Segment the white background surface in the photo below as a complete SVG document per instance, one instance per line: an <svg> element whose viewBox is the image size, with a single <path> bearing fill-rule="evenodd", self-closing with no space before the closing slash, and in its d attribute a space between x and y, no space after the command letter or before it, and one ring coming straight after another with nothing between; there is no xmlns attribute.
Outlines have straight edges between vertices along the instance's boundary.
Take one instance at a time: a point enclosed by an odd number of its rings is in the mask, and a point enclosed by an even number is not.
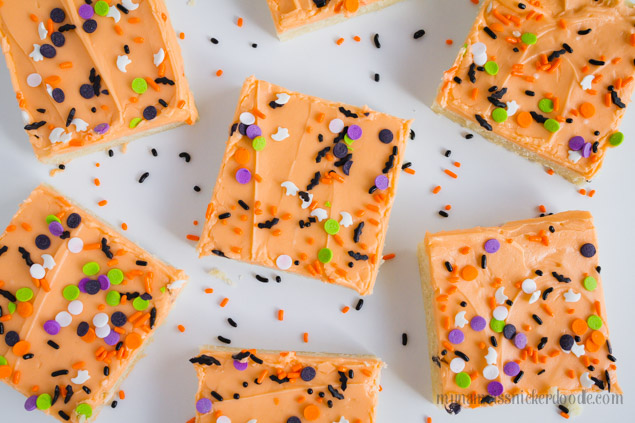
<svg viewBox="0 0 635 423"><path fill-rule="evenodd" d="M429 108L443 71L450 66L470 27L477 10L469 0L410 0L376 13L285 43L277 41L265 0L200 0L188 7L185 0L168 0L174 28L187 34L182 44L187 73L202 117L200 123L133 142L124 155L117 151L114 159L101 152L72 162L64 172L50 179L47 166L39 163L28 145L5 65L0 68L0 228L7 224L22 200L42 181L53 185L117 227L124 221L130 226L126 236L185 271L192 279L140 363L123 385L127 398L114 410L105 407L98 422L184 422L194 415L195 374L188 359L196 354L200 344L216 343L218 334L232 339L232 346L376 354L389 364L383 375L378 414L380 423L421 423L429 415L438 422L453 419L430 402L430 382L423 307L415 250L426 231L458 229L538 216L537 205L544 204L551 213L576 208L589 210L596 216L610 328L625 404L620 406L586 406L579 421L612 420L635 413L632 395L635 377L633 323L634 281L633 167L635 127L633 107L627 113L621 128L627 139L620 148L609 151L603 171L589 187L598 191L594 198L582 197L570 183L480 138L465 141L462 128L432 113ZM253 274L273 275L271 271L213 257L199 260L186 234L201 231L191 223L202 219L214 186L242 80L251 74L300 92L357 105L364 105L401 117L415 119L416 139L408 144L406 159L412 161L417 174L402 175L384 253L396 253L398 257L382 266L375 289L361 312L339 313L342 306L354 307L358 297L353 291L283 274L282 284L256 282ZM455 420L500 421L513 418L516 422L561 421L553 405L525 405L463 411ZM40 412L26 413L23 408L24 397L4 385L0 385L0 422L53 422ZM441 171L453 165L442 153L451 148L452 158L462 163L455 181ZM206 274L220 266L235 283L231 286ZM453 207L447 220L436 214L446 203ZM421 27L427 31L423 39L412 40L412 34ZM382 48L376 50L370 39L379 32ZM189 165L177 155L184 150L193 156ZM143 171L151 172L144 184L136 183ZM276 320L277 308L285 309L285 321ZM401 332L408 332L410 343L401 346ZM243 29L234 25L238 15L246 20ZM310 332L310 344L302 344L302 332ZM231 300L224 309L217 305L225 296ZM430 194L435 185L443 185L440 195ZM374 71L382 75L379 84L371 80ZM237 320L238 328L228 326L227 317ZM219 45L210 44L210 35L220 39ZM340 47L334 43L340 36L347 40ZM107 207L96 206L101 199L108 199ZM93 186L95 176L101 179L101 187ZM152 147L158 149L158 158L149 154ZM186 327L185 334L176 330L179 323ZM208 287L215 288L212 295L202 293ZM217 69L225 70L221 78L214 76ZM363 38L359 44L352 40L354 34ZM454 46L446 46L445 39L454 39ZM193 192L192 186L199 185L203 192Z"/></svg>

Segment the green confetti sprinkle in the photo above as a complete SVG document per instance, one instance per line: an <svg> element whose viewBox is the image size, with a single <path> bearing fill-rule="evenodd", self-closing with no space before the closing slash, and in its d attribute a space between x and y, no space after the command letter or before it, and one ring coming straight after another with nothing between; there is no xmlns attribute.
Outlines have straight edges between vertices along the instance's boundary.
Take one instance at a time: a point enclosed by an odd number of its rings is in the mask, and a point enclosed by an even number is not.
<svg viewBox="0 0 635 423"><path fill-rule="evenodd" d="M143 299L140 297L138 297L133 300L133 305L134 309L138 311L142 311L146 309L149 305L149 301Z"/></svg>
<svg viewBox="0 0 635 423"><path fill-rule="evenodd" d="M521 40L524 44L531 45L536 44L537 40L537 35L533 33L523 33L521 36Z"/></svg>
<svg viewBox="0 0 635 423"><path fill-rule="evenodd" d="M132 89L135 93L142 94L146 92L148 88L148 85L144 78L135 78L132 82Z"/></svg>
<svg viewBox="0 0 635 423"><path fill-rule="evenodd" d="M559 122L553 119L548 119L544 122L544 126L546 130L552 133L553 133L557 132L560 128L560 126Z"/></svg>
<svg viewBox="0 0 635 423"><path fill-rule="evenodd" d="M36 405L38 409L42 410L46 410L50 408L52 404L52 399L50 395L45 393L38 396L36 401Z"/></svg>
<svg viewBox="0 0 635 423"><path fill-rule="evenodd" d="M13 302L9 302L7 306L7 308L9 312L9 314L11 314L15 313L17 307L15 303Z"/></svg>
<svg viewBox="0 0 635 423"><path fill-rule="evenodd" d="M27 287L24 287L17 290L15 295L18 301L23 302L25 302L30 301L33 297L34 295L33 290Z"/></svg>
<svg viewBox="0 0 635 423"><path fill-rule="evenodd" d="M587 322L587 323L590 328L594 330L598 330L602 327L603 323L601 318L594 314L588 317Z"/></svg>
<svg viewBox="0 0 635 423"><path fill-rule="evenodd" d="M334 219L329 219L324 223L324 228L327 233L331 235L334 235L338 233L340 229L340 226L338 222Z"/></svg>
<svg viewBox="0 0 635 423"><path fill-rule="evenodd" d="M508 116L508 114L506 110L502 108L495 108L492 113L492 119L496 122L501 123L507 120Z"/></svg>
<svg viewBox="0 0 635 423"><path fill-rule="evenodd" d="M129 124L129 128L132 129L136 128L139 124L140 123L141 123L143 119L138 117L132 119Z"/></svg>
<svg viewBox="0 0 635 423"><path fill-rule="evenodd" d="M319 250L318 255L318 260L322 263L328 263L332 260L333 256L333 253L331 249L327 248L323 248Z"/></svg>
<svg viewBox="0 0 635 423"><path fill-rule="evenodd" d="M254 138L252 142L252 147L257 151L262 151L266 146L266 140L264 136L259 136L255 138Z"/></svg>
<svg viewBox="0 0 635 423"><path fill-rule="evenodd" d="M117 285L122 283L124 279L124 274L121 270L117 268L112 268L114 269L109 270L107 274L108 277L112 285Z"/></svg>
<svg viewBox="0 0 635 423"><path fill-rule="evenodd" d="M94 262L87 262L83 267L83 273L88 276L92 276L97 274L100 270L100 267L98 263Z"/></svg>
<svg viewBox="0 0 635 423"><path fill-rule="evenodd" d="M71 301L75 300L79 297L80 293L80 292L79 288L75 285L67 285L63 290L63 295L66 300Z"/></svg>
<svg viewBox="0 0 635 423"><path fill-rule="evenodd" d="M490 75L496 75L499 71L499 66L496 62L492 61L489 61L485 63L484 68L486 72Z"/></svg>
<svg viewBox="0 0 635 423"><path fill-rule="evenodd" d="M46 218L46 223L49 224L55 221L56 222L61 223L60 219L57 216L53 215L48 215Z"/></svg>
<svg viewBox="0 0 635 423"><path fill-rule="evenodd" d="M551 113L554 109L554 104L552 100L547 98L544 98L539 101L538 106L541 111L545 113Z"/></svg>
<svg viewBox="0 0 635 423"><path fill-rule="evenodd" d="M4 365L8 365L8 363L5 357L0 355L0 366Z"/></svg>
<svg viewBox="0 0 635 423"><path fill-rule="evenodd" d="M455 379L455 383L461 388L465 389L470 387L471 383L471 379L469 375L465 372L461 372L456 374Z"/></svg>
<svg viewBox="0 0 635 423"><path fill-rule="evenodd" d="M624 138L624 134L620 132L615 132L610 136L609 141L610 145L613 146L618 146L623 142Z"/></svg>
<svg viewBox="0 0 635 423"><path fill-rule="evenodd" d="M107 15L109 11L109 4L105 1L99 0L101 1L96 2L94 6L95 13L98 15L103 17Z"/></svg>
<svg viewBox="0 0 635 423"><path fill-rule="evenodd" d="M594 291L597 287L597 281L594 277L590 276L588 276L584 279L583 283L585 288L589 291Z"/></svg>
<svg viewBox="0 0 635 423"><path fill-rule="evenodd" d="M92 411L93 413L92 407L88 404L83 403L83 404L78 405L75 410L76 413L80 415L84 415L86 418L90 418L92 415Z"/></svg>
<svg viewBox="0 0 635 423"><path fill-rule="evenodd" d="M121 296L119 292L112 290L111 289L106 296L106 303L110 306L115 307L119 305L120 303Z"/></svg>
<svg viewBox="0 0 635 423"><path fill-rule="evenodd" d="M502 333L506 322L492 318L490 321L490 327L494 332L498 333Z"/></svg>

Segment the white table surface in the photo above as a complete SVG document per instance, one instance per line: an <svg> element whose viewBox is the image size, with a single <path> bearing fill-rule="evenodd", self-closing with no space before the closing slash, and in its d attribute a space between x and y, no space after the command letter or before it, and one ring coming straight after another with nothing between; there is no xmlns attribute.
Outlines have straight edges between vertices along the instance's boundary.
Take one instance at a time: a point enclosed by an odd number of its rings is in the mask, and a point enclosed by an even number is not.
<svg viewBox="0 0 635 423"><path fill-rule="evenodd" d="M7 224L22 200L42 181L53 185L114 225L129 224L126 236L185 271L192 279L141 361L122 386L127 396L116 409L105 408L97 421L102 423L127 422L184 422L194 415L195 373L188 359L196 354L199 345L217 343L218 334L232 339L232 346L277 349L377 354L389 364L383 374L377 421L384 423L421 423L428 415L441 422L452 418L430 402L430 379L424 314L415 250L425 232L495 224L539 215L537 205L544 204L550 213L578 208L592 211L596 219L612 343L618 361L618 373L625 396L623 405L586 406L578 421L612 420L635 413L633 398L635 370L632 313L635 294L632 261L635 233L633 221L634 191L632 187L635 127L633 107L626 114L621 128L627 139L620 148L609 151L602 173L586 188L598 190L593 198L581 196L575 187L557 176L549 176L542 168L477 137L465 141L463 129L429 110L443 71L450 66L471 25L477 9L469 0L408 0L384 10L284 43L277 41L265 0L199 0L189 7L186 0L168 0L175 30L187 33L182 45L186 69L201 115L200 123L133 142L124 155L117 150L114 159L101 152L71 162L65 172L49 178L50 167L37 162L23 130L6 66L0 68L0 228ZM201 231L191 223L202 220L214 186L241 83L251 74L300 92L372 108L401 117L415 119L416 139L408 144L406 159L413 162L416 175L402 175L384 252L398 255L382 267L374 291L360 312L339 313L342 306L354 306L359 297L352 291L285 274L281 284L259 284L252 275L273 272L212 256L200 261L187 234ZM553 405L514 405L463 411L455 420L536 422L562 421ZM0 384L0 422L51 422L53 418L23 409L23 396ZM446 149L452 149L452 159L462 162L457 181L441 172L452 164L442 153ZM218 266L233 282L232 286L207 274ZM448 219L441 218L437 213L446 203L453 206ZM421 27L427 31L423 39L413 40L412 34ZM376 50L370 38L379 32L382 48ZM184 150L193 156L189 165L177 155ZM136 183L143 171L151 172L144 184ZM277 308L285 309L285 321L276 320ZM431 189L438 184L444 186L440 194L432 196ZM225 309L217 305L224 296L231 299ZM401 333L409 334L408 346L401 346ZM238 321L238 329L227 325L228 316ZM310 332L310 343L302 343L302 332ZM245 18L242 29L234 25L238 16ZM376 71L382 75L379 84L371 78ZM108 199L107 207L96 206L101 199ZM346 39L340 47L334 43L340 36ZM217 46L208 41L213 36L221 41ZM152 147L158 149L158 158L149 154ZM94 177L101 179L101 187L93 186ZM212 295L202 293L208 287L215 288ZM187 328L183 334L176 329L180 323ZM357 34L363 39L358 44L351 39ZM445 39L454 39L454 46L446 46ZM221 78L214 76L217 69L225 71ZM194 184L203 188L199 194L193 191Z"/></svg>

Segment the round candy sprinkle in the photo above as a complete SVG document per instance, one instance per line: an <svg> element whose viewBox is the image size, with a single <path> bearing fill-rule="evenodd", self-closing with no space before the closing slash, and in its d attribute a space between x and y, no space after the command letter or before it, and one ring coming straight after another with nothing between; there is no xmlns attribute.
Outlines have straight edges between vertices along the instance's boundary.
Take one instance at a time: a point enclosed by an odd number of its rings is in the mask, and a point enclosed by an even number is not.
<svg viewBox="0 0 635 423"><path fill-rule="evenodd" d="M217 418L216 423L232 423L230 418L226 416L221 416Z"/></svg>
<svg viewBox="0 0 635 423"><path fill-rule="evenodd" d="M107 123L101 123L94 127L93 130L96 133L100 135L104 135L105 134L109 131L110 127L111 126Z"/></svg>
<svg viewBox="0 0 635 423"><path fill-rule="evenodd" d="M64 233L64 229L60 222L55 221L50 223L48 228L49 228L50 233L55 236L60 236Z"/></svg>
<svg viewBox="0 0 635 423"><path fill-rule="evenodd" d="M106 290L110 288L110 282L109 278L105 275L99 275L97 280L100 284L100 289L105 291Z"/></svg>
<svg viewBox="0 0 635 423"><path fill-rule="evenodd" d="M590 143L585 143L581 151L581 154L583 158L587 158L591 155L592 149L592 144Z"/></svg>
<svg viewBox="0 0 635 423"><path fill-rule="evenodd" d="M60 311L55 317L55 321L62 327L66 327L70 325L72 321L72 316L66 311Z"/></svg>
<svg viewBox="0 0 635 423"><path fill-rule="evenodd" d="M589 291L594 291L597 287L597 281L594 277L590 276L588 276L584 279L583 283L585 288Z"/></svg>
<svg viewBox="0 0 635 423"><path fill-rule="evenodd" d="M338 222L334 219L329 219L324 223L324 228L327 233L331 235L334 235L338 233L340 229L340 226Z"/></svg>
<svg viewBox="0 0 635 423"><path fill-rule="evenodd" d="M573 346L575 342L573 336L572 336L568 334L565 334L560 337L559 342L560 347L565 351L570 351Z"/></svg>
<svg viewBox="0 0 635 423"><path fill-rule="evenodd" d="M487 389L488 393L493 396L499 396L503 393L504 389L503 385L499 382L497 381L493 381L488 384Z"/></svg>
<svg viewBox="0 0 635 423"><path fill-rule="evenodd" d="M44 323L43 327L46 333L53 336L58 334L61 330L61 326L57 321L53 320L49 320Z"/></svg>
<svg viewBox="0 0 635 423"><path fill-rule="evenodd" d="M149 305L149 301L145 300L142 297L138 297L133 300L133 307L138 311L142 311L146 309Z"/></svg>
<svg viewBox="0 0 635 423"><path fill-rule="evenodd" d="M384 190L388 188L389 186L389 180L386 176L382 174L383 175L378 175L375 179L375 186L380 190Z"/></svg>
<svg viewBox="0 0 635 423"><path fill-rule="evenodd" d="M49 248L51 244L51 240L50 239L47 235L41 234L36 237L35 242L36 247L42 250L45 250Z"/></svg>
<svg viewBox="0 0 635 423"><path fill-rule="evenodd" d="M122 283L124 279L124 275L122 271L120 269L114 268L108 271L107 275L112 285L117 285Z"/></svg>
<svg viewBox="0 0 635 423"><path fill-rule="evenodd" d="M156 107L152 106L149 106L144 109L142 114L144 119L150 121L148 120L153 120L157 115L157 111Z"/></svg>
<svg viewBox="0 0 635 423"><path fill-rule="evenodd" d="M83 30L87 33L94 33L97 28L97 23L95 20L91 19L89 19L84 22L82 26Z"/></svg>
<svg viewBox="0 0 635 423"><path fill-rule="evenodd" d="M40 48L40 52L43 57L48 58L54 58L56 55L56 51L55 47L49 44L43 44Z"/></svg>
<svg viewBox="0 0 635 423"><path fill-rule="evenodd" d="M65 43L65 36L60 32L53 32L51 35L51 40L54 46L57 47L63 47Z"/></svg>
<svg viewBox="0 0 635 423"><path fill-rule="evenodd" d="M212 402L210 399L206 398L200 398L196 403L196 409L198 413L202 414L206 414L212 411Z"/></svg>
<svg viewBox="0 0 635 423"><path fill-rule="evenodd" d="M244 112L240 114L239 118L240 122L244 124L245 125L251 125L255 123L256 119L254 115L252 113L248 112Z"/></svg>
<svg viewBox="0 0 635 423"><path fill-rule="evenodd" d="M238 126L238 129L239 133L246 136L246 128L249 126L247 125L246 125L241 122L240 122Z"/></svg>
<svg viewBox="0 0 635 423"><path fill-rule="evenodd" d="M119 327L123 326L127 321L127 317L123 312L119 311L115 311L112 315L111 317L111 321L114 326Z"/></svg>
<svg viewBox="0 0 635 423"><path fill-rule="evenodd" d="M32 411L36 409L37 407L36 403L38 396L36 395L31 395L25 402L24 407L26 411Z"/></svg>
<svg viewBox="0 0 635 423"><path fill-rule="evenodd" d="M92 407L88 404L85 403L78 405L75 410L76 413L84 416L89 419L92 415Z"/></svg>
<svg viewBox="0 0 635 423"><path fill-rule="evenodd" d="M552 100L548 98L543 98L538 102L538 106L541 111L545 113L551 113L554 109L554 104Z"/></svg>
<svg viewBox="0 0 635 423"><path fill-rule="evenodd" d="M504 365L503 369L504 373L508 376L514 377L515 376L520 372L520 368L519 364L514 361L509 361Z"/></svg>
<svg viewBox="0 0 635 423"><path fill-rule="evenodd" d="M537 288L536 282L533 279L530 278L526 279L522 282L522 290L527 294L532 294Z"/></svg>
<svg viewBox="0 0 635 423"><path fill-rule="evenodd" d="M78 315L82 313L83 309L83 304L80 300L75 300L70 302L67 308L69 313L73 315Z"/></svg>
<svg viewBox="0 0 635 423"><path fill-rule="evenodd" d="M516 327L512 324L505 324L502 331L504 337L509 340L513 339L516 334Z"/></svg>
<svg viewBox="0 0 635 423"><path fill-rule="evenodd" d="M493 365L487 365L483 370L483 375L485 379L490 380L496 379L499 375L499 370L497 366Z"/></svg>
<svg viewBox="0 0 635 423"><path fill-rule="evenodd" d="M262 135L262 131L260 127L258 125L252 124L253 125L249 125L246 129L246 134L249 138L253 140L255 138Z"/></svg>
<svg viewBox="0 0 635 423"><path fill-rule="evenodd" d="M514 342L515 346L519 349L522 349L526 347L527 343L527 337L525 334L521 333L517 333L515 337L514 338Z"/></svg>
<svg viewBox="0 0 635 423"><path fill-rule="evenodd" d="M85 336L88 332L90 328L90 325L86 322L80 322L80 323L77 328L77 334L80 338L81 337Z"/></svg>
<svg viewBox="0 0 635 423"><path fill-rule="evenodd" d="M240 168L236 171L235 176L236 180L241 184L246 184L250 182L251 180L251 173L248 169L244 168Z"/></svg>
<svg viewBox="0 0 635 423"><path fill-rule="evenodd" d="M484 245L484 248L487 253L496 253L500 248L500 242L496 239L491 238L487 240Z"/></svg>
<svg viewBox="0 0 635 423"><path fill-rule="evenodd" d="M286 423L301 423L301 421L298 417L294 416L292 416L287 419Z"/></svg>
<svg viewBox="0 0 635 423"><path fill-rule="evenodd" d="M60 8L55 8L51 10L50 15L51 20L55 23L61 23L65 20L66 16L64 10Z"/></svg>
<svg viewBox="0 0 635 423"><path fill-rule="evenodd" d="M144 78L135 78L132 82L131 86L133 91L138 94L142 94L146 92L148 88L148 85Z"/></svg>
<svg viewBox="0 0 635 423"><path fill-rule="evenodd" d="M96 280L90 280L90 279L85 282L84 286L86 293L91 294L89 295L94 295L100 292L101 288L101 287L100 283ZM81 286L80 289L81 291Z"/></svg>
<svg viewBox="0 0 635 423"><path fill-rule="evenodd" d="M107 314L102 312L103 313L97 313L93 318L93 325L98 328L104 326L108 324L109 318Z"/></svg>
<svg viewBox="0 0 635 423"><path fill-rule="evenodd" d="M479 332L485 329L486 325L486 319L481 316L477 316L479 315L473 317L470 321L470 327L475 331L479 331Z"/></svg>
<svg viewBox="0 0 635 423"><path fill-rule="evenodd" d="M262 151L266 146L266 140L264 136L259 136L255 138L254 138L252 142L252 146L255 151Z"/></svg>
<svg viewBox="0 0 635 423"><path fill-rule="evenodd" d="M121 296L118 291L110 290L106 296L106 303L110 306L114 307L120 304L120 300Z"/></svg>
<svg viewBox="0 0 635 423"><path fill-rule="evenodd" d="M87 4L84 4L79 7L78 12L79 16L84 19L89 19L93 17L94 15L94 10L91 6Z"/></svg>
<svg viewBox="0 0 635 423"><path fill-rule="evenodd" d="M532 33L526 32L528 33L523 33L521 36L521 40L524 44L531 45L536 44L537 40L537 35Z"/></svg>
<svg viewBox="0 0 635 423"><path fill-rule="evenodd" d="M332 260L333 256L333 253L331 249L327 248L323 248L319 250L318 255L318 260L322 263L328 263Z"/></svg>
<svg viewBox="0 0 635 423"><path fill-rule="evenodd" d="M388 144L392 142L394 138L393 132L391 130L387 129L382 129L379 133L379 141L385 144Z"/></svg>
<svg viewBox="0 0 635 423"><path fill-rule="evenodd" d="M313 367L307 366L308 367L304 367L301 371L300 376L303 381L308 382L312 381L315 377L316 375L316 371Z"/></svg>
<svg viewBox="0 0 635 423"><path fill-rule="evenodd" d="M33 298L34 294L31 288L25 287L18 289L15 294L16 299L21 302L25 302L29 301Z"/></svg>
<svg viewBox="0 0 635 423"><path fill-rule="evenodd" d="M332 120L331 120L328 127L330 132L338 134L339 133L344 129L344 123L341 119L337 118Z"/></svg>
<svg viewBox="0 0 635 423"><path fill-rule="evenodd" d="M30 268L30 275L35 279L42 279L46 276L46 272L43 266L39 264L35 263Z"/></svg>
<svg viewBox="0 0 635 423"><path fill-rule="evenodd" d="M103 17L107 15L109 11L109 6L107 2L102 0L95 2L94 9L96 14Z"/></svg>
<svg viewBox="0 0 635 423"><path fill-rule="evenodd" d="M609 138L609 142L611 146L618 146L623 142L624 138L624 134L620 132L614 132Z"/></svg>
<svg viewBox="0 0 635 423"><path fill-rule="evenodd" d="M448 336L448 340L453 344L461 344L464 340L464 336L463 332L459 329L454 329L449 332Z"/></svg>
<svg viewBox="0 0 635 423"><path fill-rule="evenodd" d="M95 333L98 338L103 339L110 335L111 331L111 330L110 326L106 325L104 326L95 328Z"/></svg>
<svg viewBox="0 0 635 423"><path fill-rule="evenodd" d="M596 253L596 249L594 245L590 243L586 243L581 246L580 251L581 255L587 258L593 257Z"/></svg>
<svg viewBox="0 0 635 423"><path fill-rule="evenodd" d="M475 279L478 275L478 271L475 267L470 265L465 265L461 270L460 274L463 279L467 281L471 281Z"/></svg>
<svg viewBox="0 0 635 423"><path fill-rule="evenodd" d="M580 136L573 136L569 141L568 145L570 150L577 151L579 151L584 146L585 142L584 138Z"/></svg>
<svg viewBox="0 0 635 423"><path fill-rule="evenodd" d="M111 330L109 334L105 337L103 339L106 344L111 346L115 345L120 342L120 337L119 333L118 333L113 330Z"/></svg>
<svg viewBox="0 0 635 423"><path fill-rule="evenodd" d="M490 327L493 331L497 333L501 333L502 332L505 325L505 322L492 318L490 321Z"/></svg>
<svg viewBox="0 0 635 423"><path fill-rule="evenodd" d="M20 338L18 333L14 331L9 331L5 336L5 340L6 344L10 347L12 347L20 341Z"/></svg>
<svg viewBox="0 0 635 423"><path fill-rule="evenodd" d="M544 122L544 126L546 130L552 133L553 133L557 132L560 128L560 126L559 122L554 119L548 119Z"/></svg>
<svg viewBox="0 0 635 423"><path fill-rule="evenodd" d="M506 319L509 313L507 308L503 306L499 306L494 309L493 313L494 319L502 321Z"/></svg>
<svg viewBox="0 0 635 423"><path fill-rule="evenodd" d="M350 139L354 141L359 139L360 138L361 138L363 132L360 126L354 124L350 126L349 127L347 131L347 135Z"/></svg>
<svg viewBox="0 0 635 423"><path fill-rule="evenodd" d="M83 98L88 99L89 99L93 98L95 94L93 86L89 84L82 84L80 87L80 94Z"/></svg>
<svg viewBox="0 0 635 423"><path fill-rule="evenodd" d="M42 410L46 410L50 408L52 404L52 399L50 395L45 393L38 396L36 401L36 405L38 409Z"/></svg>
<svg viewBox="0 0 635 423"><path fill-rule="evenodd" d="M501 123L507 120L508 116L508 114L506 110L502 108L495 108L492 112L492 119L496 122Z"/></svg>
<svg viewBox="0 0 635 423"><path fill-rule="evenodd" d="M29 87L36 87L40 86L42 82L42 78L40 74L36 73L31 73L33 74L28 75L26 80Z"/></svg>
<svg viewBox="0 0 635 423"><path fill-rule="evenodd" d="M235 369L239 371L243 371L247 369L248 367L248 362L243 362L236 360L234 360L233 363Z"/></svg>
<svg viewBox="0 0 635 423"><path fill-rule="evenodd" d="M333 152L334 156L338 158L342 158L346 156L347 155L349 150L348 149L347 145L345 143L339 142L340 143L336 143L333 147Z"/></svg>
<svg viewBox="0 0 635 423"><path fill-rule="evenodd" d="M598 316L594 314L590 315L587 319L587 323L590 328L594 330L598 330L603 326L602 319Z"/></svg>
<svg viewBox="0 0 635 423"><path fill-rule="evenodd" d="M65 100L65 96L64 91L59 88L54 88L51 93L51 97L58 103L63 103Z"/></svg>
<svg viewBox="0 0 635 423"><path fill-rule="evenodd" d="M460 388L464 388L464 389L468 388L471 384L471 380L470 376L466 373L465 372L461 372L455 375L455 382Z"/></svg>
<svg viewBox="0 0 635 423"><path fill-rule="evenodd" d="M492 61L489 61L485 63L484 68L486 72L490 75L496 75L499 71L499 66L496 62Z"/></svg>
<svg viewBox="0 0 635 423"><path fill-rule="evenodd" d="M291 266L293 261L291 257L287 255L281 255L277 257L276 261L276 265L279 269L284 270L288 270Z"/></svg>
<svg viewBox="0 0 635 423"><path fill-rule="evenodd" d="M459 373L463 371L465 367L466 364L464 360L458 357L455 357L450 363L450 370L455 373Z"/></svg>
<svg viewBox="0 0 635 423"><path fill-rule="evenodd" d="M85 264L84 265L82 269L84 274L88 276L92 276L96 274L100 271L100 267L98 263L94 262L89 262Z"/></svg>

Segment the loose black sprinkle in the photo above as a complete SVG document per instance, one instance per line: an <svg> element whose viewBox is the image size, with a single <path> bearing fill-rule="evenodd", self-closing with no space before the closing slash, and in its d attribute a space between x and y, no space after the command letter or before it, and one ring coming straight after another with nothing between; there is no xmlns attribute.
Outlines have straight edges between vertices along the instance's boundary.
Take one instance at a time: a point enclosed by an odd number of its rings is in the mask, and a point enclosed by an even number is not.
<svg viewBox="0 0 635 423"><path fill-rule="evenodd" d="M592 30L593 29L589 28L584 30L580 30L576 33L578 33L578 35L585 35L589 34Z"/></svg>
<svg viewBox="0 0 635 423"><path fill-rule="evenodd" d="M218 39L217 39L213 37L210 38L211 43L216 45L220 43L219 42Z"/></svg>
<svg viewBox="0 0 635 423"><path fill-rule="evenodd" d="M481 265L482 269L486 269L487 267L487 257L484 253L481 257Z"/></svg>
<svg viewBox="0 0 635 423"><path fill-rule="evenodd" d="M380 74L376 73L374 75L374 80L375 82L379 82L380 80Z"/></svg>
<svg viewBox="0 0 635 423"><path fill-rule="evenodd" d="M82 386L82 390L85 392L90 395L91 391L92 393L91 389L86 386Z"/></svg>
<svg viewBox="0 0 635 423"><path fill-rule="evenodd" d="M215 398L218 401L223 401L223 397L218 393L215 391L211 391L211 396Z"/></svg>
<svg viewBox="0 0 635 423"><path fill-rule="evenodd" d="M437 213L441 216L445 218L449 217L449 214L446 212L442 210L441 210Z"/></svg>
<svg viewBox="0 0 635 423"><path fill-rule="evenodd" d="M108 155L109 157L113 157L114 155L114 151L111 149L108 150Z"/></svg>
<svg viewBox="0 0 635 423"><path fill-rule="evenodd" d="M149 172L144 172L141 176L138 181L139 183L143 183L149 176L150 175Z"/></svg>
<svg viewBox="0 0 635 423"><path fill-rule="evenodd" d="M495 336L491 336L490 339L490 341L493 347L496 348L498 344L497 345L497 340Z"/></svg>
<svg viewBox="0 0 635 423"><path fill-rule="evenodd" d="M465 139L469 140L473 138L474 136L473 134L469 133L468 132L465 136Z"/></svg>
<svg viewBox="0 0 635 423"><path fill-rule="evenodd" d="M66 375L70 372L68 370L64 369L56 371L55 371L51 373L51 376L54 377L65 375Z"/></svg>
<svg viewBox="0 0 635 423"><path fill-rule="evenodd" d="M376 48L381 48L381 45L379 39L379 34L376 33L373 37L373 42Z"/></svg>
<svg viewBox="0 0 635 423"><path fill-rule="evenodd" d="M70 420L70 416L63 411L64 410L60 410L59 409L58 414L62 419L66 421Z"/></svg>
<svg viewBox="0 0 635 423"><path fill-rule="evenodd" d="M537 371L537 375L541 375L541 374L545 373L546 370L545 369L541 369L538 373Z"/></svg>
<svg viewBox="0 0 635 423"><path fill-rule="evenodd" d="M449 261L445 261L444 264L448 272L452 272L453 270L453 268L450 262Z"/></svg>
<svg viewBox="0 0 635 423"><path fill-rule="evenodd" d="M260 275L256 274L255 277L258 281L264 283L268 283L269 281L269 279Z"/></svg>
<svg viewBox="0 0 635 423"><path fill-rule="evenodd" d="M594 59L589 59L589 63L596 66L601 66L605 65L605 61L598 60Z"/></svg>
<svg viewBox="0 0 635 423"><path fill-rule="evenodd" d="M179 157L184 159L186 163L189 163L191 161L191 157L190 154L186 152L183 152L179 154Z"/></svg>
<svg viewBox="0 0 635 423"><path fill-rule="evenodd" d="M456 356L464 360L465 362L469 362L470 360L468 356L464 353L462 351L456 350L455 353Z"/></svg>
<svg viewBox="0 0 635 423"><path fill-rule="evenodd" d="M531 96L531 97L535 96L535 92L530 90L526 90L525 93L527 96Z"/></svg>
<svg viewBox="0 0 635 423"><path fill-rule="evenodd" d="M363 299L359 299L354 309L358 311L362 309L364 302L364 300Z"/></svg>
<svg viewBox="0 0 635 423"><path fill-rule="evenodd" d="M408 341L408 335L406 333L402 333L402 345L405 346L407 345Z"/></svg>
<svg viewBox="0 0 635 423"><path fill-rule="evenodd" d="M118 403L115 399L111 404L111 408L113 408L113 409L117 407Z"/></svg>
<svg viewBox="0 0 635 423"><path fill-rule="evenodd" d="M540 342L537 347L538 350L542 350L548 341L548 338L546 337L542 337Z"/></svg>
<svg viewBox="0 0 635 423"><path fill-rule="evenodd" d="M249 206L242 200L239 200L238 203L244 210L249 210Z"/></svg>
<svg viewBox="0 0 635 423"><path fill-rule="evenodd" d="M227 320L230 325L231 326L235 328L238 326L236 322L231 318L228 318Z"/></svg>
<svg viewBox="0 0 635 423"><path fill-rule="evenodd" d="M457 76L456 75L453 79L457 84L461 84L462 82L461 78Z"/></svg>
<svg viewBox="0 0 635 423"><path fill-rule="evenodd" d="M543 300L546 300L548 296L554 289L553 287L549 287L543 292L542 297Z"/></svg>
<svg viewBox="0 0 635 423"><path fill-rule="evenodd" d="M217 338L220 342L227 344L230 344L231 342L231 340L222 336L219 335Z"/></svg>
<svg viewBox="0 0 635 423"><path fill-rule="evenodd" d="M419 30L418 30L413 34L413 38L416 39L418 39L424 36L425 34L425 30L421 29Z"/></svg>
<svg viewBox="0 0 635 423"><path fill-rule="evenodd" d="M104 366L103 371L104 376L109 376L110 372L110 368L108 366Z"/></svg>

